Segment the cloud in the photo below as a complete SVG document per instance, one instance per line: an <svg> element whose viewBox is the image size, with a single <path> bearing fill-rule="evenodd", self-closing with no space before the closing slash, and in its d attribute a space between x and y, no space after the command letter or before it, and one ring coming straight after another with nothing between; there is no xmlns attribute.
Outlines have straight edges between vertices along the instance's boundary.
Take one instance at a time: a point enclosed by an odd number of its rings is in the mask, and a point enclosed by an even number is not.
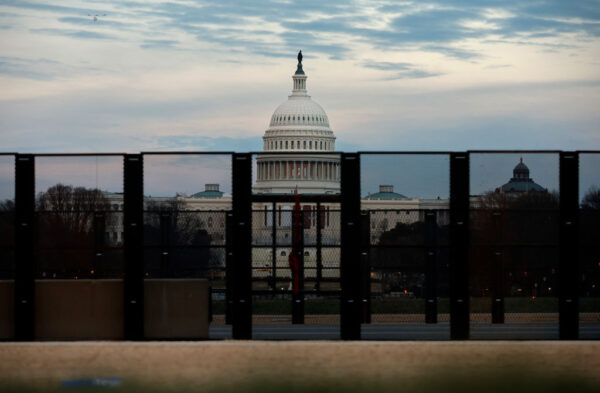
<svg viewBox="0 0 600 393"><path fill-rule="evenodd" d="M146 49L159 48L174 48L180 42L175 40L170 40L148 39L143 41L143 43L141 47Z"/></svg>
<svg viewBox="0 0 600 393"><path fill-rule="evenodd" d="M367 61L362 63L363 67L386 71L390 71L390 75L385 78L386 80L405 79L413 79L424 78L442 75L442 73L431 72L426 70L420 69L415 64L403 62L387 62Z"/></svg>
<svg viewBox="0 0 600 393"><path fill-rule="evenodd" d="M58 28L42 28L40 29L31 29L31 32L42 34L56 35L61 36L65 36L74 38L89 39L107 39L114 40L118 38L114 35L107 34L93 31L83 30L62 29Z"/></svg>
<svg viewBox="0 0 600 393"><path fill-rule="evenodd" d="M53 60L45 58L25 58L4 56L0 56L0 74L22 78L44 81L50 80L67 75L71 76L94 70L98 69L90 66L72 66Z"/></svg>

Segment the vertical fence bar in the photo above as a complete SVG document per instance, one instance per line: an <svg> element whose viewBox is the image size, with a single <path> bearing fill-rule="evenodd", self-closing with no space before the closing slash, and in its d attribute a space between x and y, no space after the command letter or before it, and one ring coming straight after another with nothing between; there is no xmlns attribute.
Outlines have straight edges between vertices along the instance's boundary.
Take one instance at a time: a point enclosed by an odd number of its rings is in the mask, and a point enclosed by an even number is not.
<svg viewBox="0 0 600 393"><path fill-rule="evenodd" d="M232 301L231 305L232 333L233 339L252 339L252 299L251 295L252 281L251 263L252 259L251 241L252 215L251 190L252 180L252 154L233 154L232 174L233 178L232 185L233 200L232 204L233 224L232 267L232 279L227 282L234 287L231 289Z"/></svg>
<svg viewBox="0 0 600 393"><path fill-rule="evenodd" d="M504 270L503 266L504 250L502 246L500 247L496 246L492 251L492 255L491 284L491 288L492 324L503 324L505 320L504 283ZM492 213L492 219L494 230L495 238L497 242L504 243L503 216L501 212L497 211Z"/></svg>
<svg viewBox="0 0 600 393"><path fill-rule="evenodd" d="M322 261L322 216L322 208L320 202L317 202L316 207L316 287L317 291L321 291L322 271L323 266Z"/></svg>
<svg viewBox="0 0 600 393"><path fill-rule="evenodd" d="M106 212L95 212L94 215L94 254L93 259L94 261L92 271L92 277L94 278L101 277L107 273L103 268L104 252L105 247L106 225L105 226L106 218Z"/></svg>
<svg viewBox="0 0 600 393"><path fill-rule="evenodd" d="M468 283L469 267L468 263L469 241L468 225L469 221L469 153L452 153L450 159L450 237L452 251L450 265L450 307L451 329L451 339L469 339L469 296Z"/></svg>
<svg viewBox="0 0 600 393"><path fill-rule="evenodd" d="M125 264L124 269L124 332L126 340L140 340L144 338L144 289L143 272L144 268L143 257L143 156L139 154L126 154L124 158L124 247Z"/></svg>
<svg viewBox="0 0 600 393"><path fill-rule="evenodd" d="M298 260L298 267L297 271L292 273L292 276L297 275L297 279L292 277L293 286L292 303L292 324L304 324L304 315L305 311L304 302L304 211L294 212L294 214L299 214L299 226L297 229L294 225L292 230L293 247L295 249ZM299 234L295 235L294 231L299 231ZM296 238L299 242L294 242Z"/></svg>
<svg viewBox="0 0 600 393"><path fill-rule="evenodd" d="M171 212L160 212L159 218L161 238L160 243L161 247L160 268L160 277L163 278L169 276L171 272L170 255L170 240Z"/></svg>
<svg viewBox="0 0 600 393"><path fill-rule="evenodd" d="M559 339L577 339L579 335L579 298L578 294L579 282L578 238L579 222L579 157L577 152L560 152L560 190L559 217L560 221L559 240L559 272L560 276L559 295Z"/></svg>
<svg viewBox="0 0 600 393"><path fill-rule="evenodd" d="M276 293L276 286L277 280L276 282L277 272L277 231L276 202L272 202L272 247L271 249L272 253L271 264L272 262L271 273L271 282L270 284L273 295Z"/></svg>
<svg viewBox="0 0 600 393"><path fill-rule="evenodd" d="M225 288L226 298L225 323L229 325L233 325L233 319L232 315L233 309L233 290L234 286L233 281L234 274L233 251L233 214L230 210L226 215L226 243Z"/></svg>
<svg viewBox="0 0 600 393"><path fill-rule="evenodd" d="M341 258L340 275L342 296L341 294L340 320L341 338L345 340L357 340L361 338L360 273L360 219L360 156L356 153L342 153L341 194Z"/></svg>
<svg viewBox="0 0 600 393"><path fill-rule="evenodd" d="M437 216L436 211L427 211L425 214L426 236L425 242L426 240L425 258L426 262L425 273L425 296L426 300L425 309L425 322L433 324L437 323L437 287L438 283L437 276L437 262L436 257L437 251L436 247L437 235Z"/></svg>
<svg viewBox="0 0 600 393"><path fill-rule="evenodd" d="M504 250L500 247L496 246L492 251L492 255L491 284L490 298L491 296L492 324L500 324L504 323L504 307L503 256ZM496 241L503 243L504 241L503 237L502 214L501 212L492 212L492 219Z"/></svg>
<svg viewBox="0 0 600 393"><path fill-rule="evenodd" d="M15 273L14 296L14 325L15 339L19 341L28 341L34 339L34 229L35 199L35 157L30 154L17 154L15 158L15 237Z"/></svg>
<svg viewBox="0 0 600 393"><path fill-rule="evenodd" d="M361 238L360 277L360 281L361 285L360 289L361 305L361 322L369 324L371 323L371 279L370 275L371 271L370 264L370 257L369 253L370 249L370 211L361 212Z"/></svg>

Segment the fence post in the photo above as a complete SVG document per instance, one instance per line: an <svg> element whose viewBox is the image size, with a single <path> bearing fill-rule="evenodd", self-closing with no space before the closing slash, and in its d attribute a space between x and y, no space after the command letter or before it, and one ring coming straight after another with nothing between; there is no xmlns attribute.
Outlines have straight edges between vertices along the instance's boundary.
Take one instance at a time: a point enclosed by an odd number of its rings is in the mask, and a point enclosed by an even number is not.
<svg viewBox="0 0 600 393"><path fill-rule="evenodd" d="M271 232L272 239L272 244L271 251L272 255L271 262L271 280L270 285L272 293L275 294L277 290L277 235L277 221L276 202L272 202L272 234Z"/></svg>
<svg viewBox="0 0 600 393"><path fill-rule="evenodd" d="M451 339L469 339L469 296L468 283L469 267L468 263L469 243L469 157L468 153L452 153L450 159L450 237L452 251L450 265L450 307L451 329Z"/></svg>
<svg viewBox="0 0 600 393"><path fill-rule="evenodd" d="M233 319L232 315L233 311L233 286L234 288L233 280L235 269L234 270L233 253L233 246L234 242L233 237L233 213L229 210L226 214L226 250L225 273L225 286L226 300L225 319L225 323L229 325L233 325Z"/></svg>
<svg viewBox="0 0 600 393"><path fill-rule="evenodd" d="M361 256L360 277L361 286L360 290L361 296L361 322L369 324L371 323L371 282L370 253L370 211L365 211L361 213Z"/></svg>
<svg viewBox="0 0 600 393"><path fill-rule="evenodd" d="M94 228L94 254L93 258L94 260L92 278L101 278L108 275L104 266L104 257L106 229L106 212L95 212L93 224Z"/></svg>
<svg viewBox="0 0 600 393"><path fill-rule="evenodd" d="M252 155L247 153L241 154L237 153L233 155L232 173L233 177L232 188L233 199L232 204L233 237L232 254L232 267L231 271L233 278L227 282L234 287L229 289L232 301L231 305L232 335L234 339L252 339L252 299L251 295L252 281L252 251L251 247L252 207L251 197L252 193Z"/></svg>
<svg viewBox="0 0 600 393"><path fill-rule="evenodd" d="M503 324L505 320L504 303L505 305L504 286L504 270L503 266L504 250L504 245L505 241L504 236L504 220L502 212L498 211L494 211L492 214L492 219L496 241L502 245L495 247L492 251L491 288L492 316L492 324Z"/></svg>
<svg viewBox="0 0 600 393"><path fill-rule="evenodd" d="M35 276L34 265L34 225L35 203L35 156L30 154L17 154L15 158L15 247L15 273L14 296L14 329L15 339L19 341L28 341L34 339L34 280Z"/></svg>
<svg viewBox="0 0 600 393"><path fill-rule="evenodd" d="M425 256L426 260L425 277L425 296L426 300L425 309L425 317L426 323L437 324L437 287L438 283L437 276L437 268L436 257L437 251L436 247L437 223L437 216L436 211L425 211L426 237L426 243Z"/></svg>
<svg viewBox="0 0 600 393"><path fill-rule="evenodd" d="M360 211L360 157L358 153L342 153L341 192L341 262L340 271L341 291L340 320L341 338L345 340L359 340L361 336L360 255L360 241L361 235L360 226L361 222Z"/></svg>
<svg viewBox="0 0 600 393"><path fill-rule="evenodd" d="M296 239L294 231L299 230L298 241L293 247L296 251L296 256L298 259L298 270L294 273L298 276L295 280L292 276L293 287L292 302L292 324L304 324L305 305L304 292L304 210L293 214L299 214L299 229L293 226L292 235L292 239ZM295 216L292 221L295 222ZM298 287L296 289L296 281Z"/></svg>
<svg viewBox="0 0 600 393"><path fill-rule="evenodd" d="M579 157L577 152L560 152L560 186L559 218L560 222L559 237L559 339L579 339L579 298L578 294L579 284L578 238L579 224Z"/></svg>
<svg viewBox="0 0 600 393"><path fill-rule="evenodd" d="M168 277L172 277L172 270L170 260L171 245L170 240L171 216L171 212L159 212L160 236L161 253L160 262L160 277L163 278Z"/></svg>
<svg viewBox="0 0 600 393"><path fill-rule="evenodd" d="M125 154L124 159L124 208L124 289L124 334L126 340L142 340L144 336L144 276L143 239L143 156L139 154Z"/></svg>
<svg viewBox="0 0 600 393"><path fill-rule="evenodd" d="M320 202L317 202L316 207L316 287L318 293L321 289L322 271L323 266L322 261L322 207Z"/></svg>

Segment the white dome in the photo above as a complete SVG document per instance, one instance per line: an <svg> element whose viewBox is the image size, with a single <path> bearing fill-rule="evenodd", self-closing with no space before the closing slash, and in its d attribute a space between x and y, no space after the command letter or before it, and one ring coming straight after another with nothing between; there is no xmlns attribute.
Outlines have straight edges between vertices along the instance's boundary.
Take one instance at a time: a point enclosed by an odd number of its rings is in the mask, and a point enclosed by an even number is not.
<svg viewBox="0 0 600 393"><path fill-rule="evenodd" d="M285 102L278 106L271 118L268 128L263 136L264 144L264 151L335 151L335 137L330 128L328 116L322 107L307 94L306 85L307 77L302 69L302 65L299 61L297 72L292 76L293 82L293 88L292 93Z"/></svg>
<svg viewBox="0 0 600 393"><path fill-rule="evenodd" d="M288 100L282 103L275 111L271 119L270 127L278 126L303 125L321 127L325 128L329 131L329 123L327 115L323 108L316 102L311 99L310 96L290 96Z"/></svg>
<svg viewBox="0 0 600 393"><path fill-rule="evenodd" d="M322 107L308 96L306 89L306 76L302 68L302 53L298 53L298 67L293 77L293 93L276 109L271 118L269 126L263 137L264 145L264 152L256 156L256 181L254 193L279 193L288 194L297 190L301 193L322 194L335 194L340 192L341 164L339 155L335 153L335 137L329 126L329 120Z"/></svg>

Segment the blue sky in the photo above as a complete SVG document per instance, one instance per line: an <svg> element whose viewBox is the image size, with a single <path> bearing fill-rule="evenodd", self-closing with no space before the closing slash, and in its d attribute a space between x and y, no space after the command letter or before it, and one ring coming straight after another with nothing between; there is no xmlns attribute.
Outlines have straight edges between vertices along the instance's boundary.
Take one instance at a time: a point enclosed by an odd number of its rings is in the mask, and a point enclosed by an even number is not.
<svg viewBox="0 0 600 393"><path fill-rule="evenodd" d="M485 1L276 1L83 1L70 0L49 2L3 0L0 4L0 134L3 151L37 152L78 151L134 151L159 149L212 150L261 150L261 137L276 106L289 95L297 50L304 50L309 93L327 110L339 150L372 149L410 150L519 149L600 149L600 2L587 0Z"/></svg>

